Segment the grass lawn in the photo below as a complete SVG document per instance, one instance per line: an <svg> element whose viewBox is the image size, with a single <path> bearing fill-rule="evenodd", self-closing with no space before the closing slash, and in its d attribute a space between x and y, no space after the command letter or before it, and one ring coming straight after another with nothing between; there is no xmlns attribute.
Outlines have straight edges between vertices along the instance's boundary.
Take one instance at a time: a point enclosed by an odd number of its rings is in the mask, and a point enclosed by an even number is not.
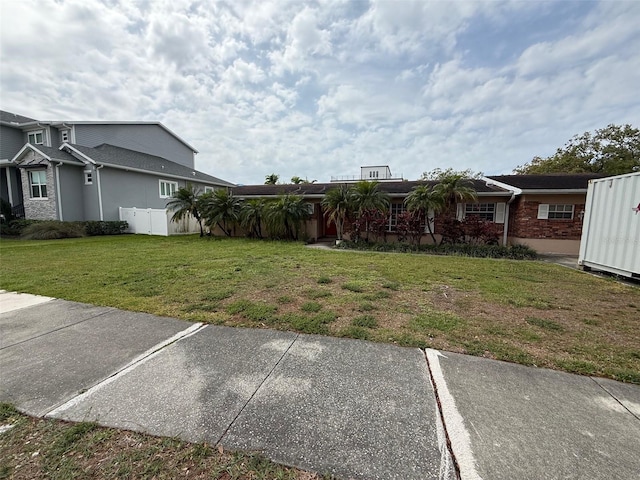
<svg viewBox="0 0 640 480"><path fill-rule="evenodd" d="M631 382L640 383L640 288L542 262L500 260L309 249L300 244L240 239L201 239L195 236L179 237L118 236L49 241L1 240L2 272L0 288L216 324L279 329L388 342L406 346L430 347Z"/></svg>
<svg viewBox="0 0 640 480"><path fill-rule="evenodd" d="M278 465L259 455L229 452L204 444L193 444L173 438L161 438L133 432L100 427L96 424L84 422L74 424L60 421L31 418L20 414L7 404L0 404L0 425L14 425L8 432L0 433L0 478L68 480L77 479L122 479L126 478L169 479L181 478L192 479L227 479L319 480L330 476L320 477L315 474L294 468Z"/></svg>

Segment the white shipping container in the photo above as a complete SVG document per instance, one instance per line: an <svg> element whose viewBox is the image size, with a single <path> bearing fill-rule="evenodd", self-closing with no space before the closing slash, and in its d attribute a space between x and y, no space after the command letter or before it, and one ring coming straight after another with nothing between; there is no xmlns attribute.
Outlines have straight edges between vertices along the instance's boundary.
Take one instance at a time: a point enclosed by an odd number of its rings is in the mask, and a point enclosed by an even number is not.
<svg viewBox="0 0 640 480"><path fill-rule="evenodd" d="M640 172L630 174L591 180L588 187L578 263L587 269L595 269L629 277L640 278Z"/></svg>

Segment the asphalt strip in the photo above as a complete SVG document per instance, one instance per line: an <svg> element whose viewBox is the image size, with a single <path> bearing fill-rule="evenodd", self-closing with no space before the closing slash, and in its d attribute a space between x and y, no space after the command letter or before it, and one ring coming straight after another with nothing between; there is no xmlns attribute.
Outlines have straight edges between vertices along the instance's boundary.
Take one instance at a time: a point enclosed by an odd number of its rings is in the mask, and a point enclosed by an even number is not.
<svg viewBox="0 0 640 480"><path fill-rule="evenodd" d="M112 382L132 371L139 366L158 355L162 349L173 343L191 336L207 327L208 326L201 323L197 323L190 326L190 327L155 345L136 357L124 367L102 381L88 389L88 390L72 398L63 404L45 414L44 417L49 418L54 418L82 401Z"/></svg>
<svg viewBox="0 0 640 480"><path fill-rule="evenodd" d="M477 473L469 434L466 428L462 417L457 408L453 397L449 391L439 361L439 356L445 356L437 350L429 349L425 349L426 356L428 365L434 385L446 432L449 438L453 458L457 464L461 480L482 480L482 477Z"/></svg>

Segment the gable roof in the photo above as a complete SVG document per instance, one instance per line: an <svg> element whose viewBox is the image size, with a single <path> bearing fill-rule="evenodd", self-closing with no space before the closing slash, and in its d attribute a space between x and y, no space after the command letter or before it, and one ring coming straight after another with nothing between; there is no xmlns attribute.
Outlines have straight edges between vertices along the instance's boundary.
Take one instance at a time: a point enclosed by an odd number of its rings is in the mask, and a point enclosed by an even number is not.
<svg viewBox="0 0 640 480"><path fill-rule="evenodd" d="M341 183L336 182L333 183L293 184L271 185L257 185L237 186L232 189L234 195L241 197L263 197L276 196L282 194L293 194L311 198L324 196L327 190L338 187ZM404 196L417 186L422 185L434 185L439 182L433 181L399 181L397 182L379 182L378 185L379 190L388 194L393 197L397 197ZM483 196L494 195L511 195L510 191L504 188L493 185L487 185L483 180L471 180L473 187L479 195Z"/></svg>
<svg viewBox="0 0 640 480"><path fill-rule="evenodd" d="M62 150L67 149L78 154L88 160L103 165L121 169L135 171L191 181L197 181L202 183L233 187L234 184L218 178L173 162L164 158L107 144L102 144L94 148L73 144L64 143L60 148Z"/></svg>
<svg viewBox="0 0 640 480"><path fill-rule="evenodd" d="M513 175L503 175L489 176L486 178L508 185L515 187L524 191L542 190L546 191L553 190L587 190L589 180L606 177L607 175L592 173L577 173L573 174L558 173L554 174Z"/></svg>
<svg viewBox="0 0 640 480"><path fill-rule="evenodd" d="M40 154L42 157L50 162L56 162L56 161L79 166L83 166L83 163L67 152L41 145L34 145L27 143L20 150L11 161L16 163L22 167L30 167L41 166L45 164L42 160L33 159L22 161L20 160L28 150L30 150Z"/></svg>

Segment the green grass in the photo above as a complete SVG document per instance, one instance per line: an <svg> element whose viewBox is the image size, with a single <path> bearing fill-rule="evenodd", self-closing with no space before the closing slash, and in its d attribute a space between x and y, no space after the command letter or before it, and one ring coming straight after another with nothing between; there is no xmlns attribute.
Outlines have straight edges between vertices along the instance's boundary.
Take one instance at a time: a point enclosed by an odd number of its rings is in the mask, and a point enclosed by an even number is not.
<svg viewBox="0 0 640 480"><path fill-rule="evenodd" d="M284 329L300 332L360 338L406 346L430 347L640 383L638 308L640 304L640 288L542 262L404 254L366 253L309 249L298 243L241 239L199 238L195 236L158 237L122 236L32 241L0 240L3 273L0 279L0 288L202 322L235 326ZM376 326L358 324L374 311Z"/></svg>

